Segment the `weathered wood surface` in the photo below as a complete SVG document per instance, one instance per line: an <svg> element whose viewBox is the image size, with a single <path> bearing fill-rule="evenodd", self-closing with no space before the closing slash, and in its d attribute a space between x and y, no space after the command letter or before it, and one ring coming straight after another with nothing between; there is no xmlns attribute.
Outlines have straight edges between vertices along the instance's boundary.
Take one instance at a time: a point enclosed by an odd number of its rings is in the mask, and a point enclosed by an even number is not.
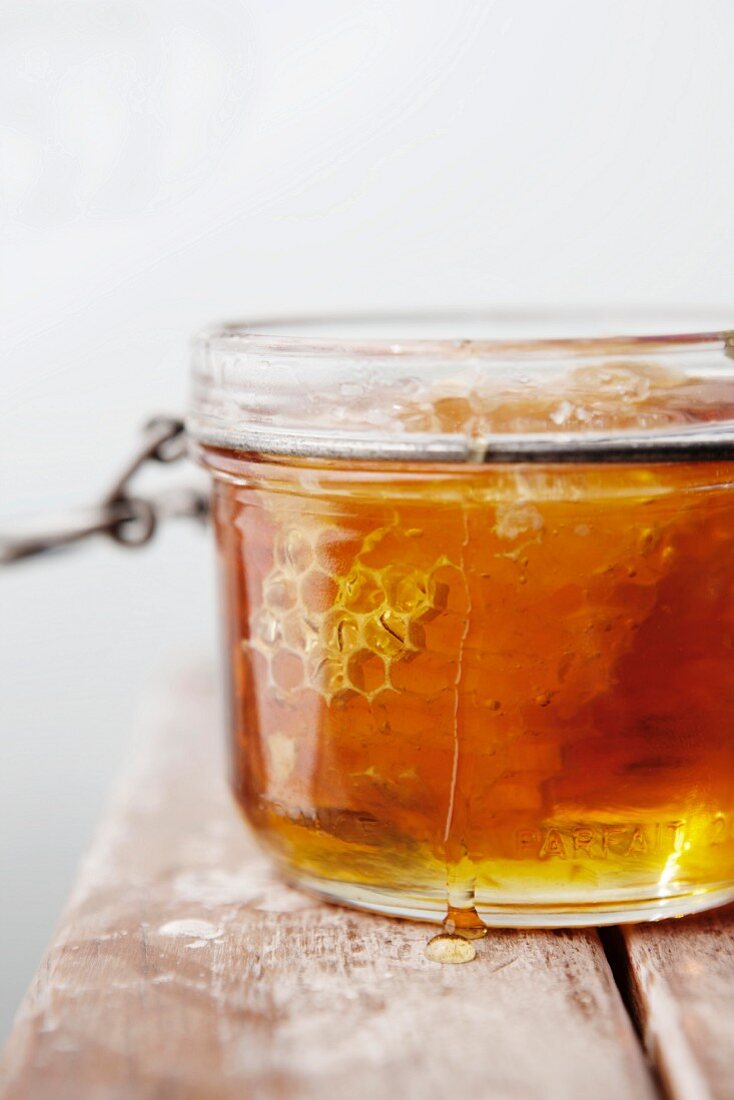
<svg viewBox="0 0 734 1100"><path fill-rule="evenodd" d="M628 926L622 930L628 957L632 994L646 1045L657 1066L666 1092L676 1100L731 1100L734 1096L734 905L690 918L649 925Z"/></svg>
<svg viewBox="0 0 734 1100"><path fill-rule="evenodd" d="M224 784L220 726L211 685L199 675L182 679L149 712L140 749L126 773L90 852L50 949L23 1004L3 1061L3 1100L89 1100L220 1098L440 1098L456 1096L550 1100L634 1100L655 1096L655 1088L595 932L493 932L479 944L477 960L464 966L441 966L424 958L430 927L329 907L278 882L257 850L232 805Z"/></svg>

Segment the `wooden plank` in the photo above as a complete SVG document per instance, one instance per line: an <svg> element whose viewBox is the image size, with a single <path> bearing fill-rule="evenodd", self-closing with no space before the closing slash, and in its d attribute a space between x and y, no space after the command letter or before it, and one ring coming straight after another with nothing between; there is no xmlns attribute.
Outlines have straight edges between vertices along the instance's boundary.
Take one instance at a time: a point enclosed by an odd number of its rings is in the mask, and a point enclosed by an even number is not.
<svg viewBox="0 0 734 1100"><path fill-rule="evenodd" d="M124 1098L347 1097L353 1100L386 1096L425 1098L467 1095L546 1100L649 1098L656 1092L595 932L493 932L478 945L478 959L464 966L442 966L425 959L424 948L434 928L330 907L277 881L233 808L222 777L220 720L210 682L198 673L173 683L147 714L141 748L124 777L81 872L55 938L20 1011L3 1063L3 1100L120 1100Z"/></svg>
<svg viewBox="0 0 734 1100"><path fill-rule="evenodd" d="M633 998L646 1045L669 1095L676 1100L734 1100L734 905L681 920L648 925L628 926L622 932L629 963Z"/></svg>

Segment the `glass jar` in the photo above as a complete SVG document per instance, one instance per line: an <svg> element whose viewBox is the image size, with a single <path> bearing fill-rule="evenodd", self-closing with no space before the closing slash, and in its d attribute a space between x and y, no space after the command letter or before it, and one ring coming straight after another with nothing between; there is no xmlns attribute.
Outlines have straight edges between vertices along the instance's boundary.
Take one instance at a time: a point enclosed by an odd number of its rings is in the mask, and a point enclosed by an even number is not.
<svg viewBox="0 0 734 1100"><path fill-rule="evenodd" d="M597 318L595 336L567 317L540 323L544 338L528 338L526 320L434 317L259 326L229 325L205 332L196 342L188 430L213 483L213 508L224 598L233 790L244 815L289 879L338 902L405 917L506 926L580 925L651 919L697 911L734 898L734 366L728 333L640 337Z"/></svg>

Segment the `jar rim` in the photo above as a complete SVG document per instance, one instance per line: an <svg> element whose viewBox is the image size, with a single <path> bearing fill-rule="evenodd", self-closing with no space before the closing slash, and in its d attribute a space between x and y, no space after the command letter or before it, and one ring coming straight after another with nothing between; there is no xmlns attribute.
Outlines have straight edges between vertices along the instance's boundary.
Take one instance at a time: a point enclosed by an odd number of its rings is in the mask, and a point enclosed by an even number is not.
<svg viewBox="0 0 734 1100"><path fill-rule="evenodd" d="M587 306L578 308L435 309L325 313L220 322L201 329L194 338L195 343L224 350L239 350L308 353L324 356L410 357L438 354L448 357L495 357L505 355L554 358L560 354L628 354L638 352L687 350L696 345L734 350L734 310L731 306L690 308L625 307L612 310L602 307ZM457 331L451 335L428 335L431 325L443 331L451 326ZM487 328L488 335L467 335L467 328ZM423 334L404 334L407 327Z"/></svg>
<svg viewBox="0 0 734 1100"><path fill-rule="evenodd" d="M195 442L212 447L267 456L447 463L636 463L734 460L734 309L704 310L607 310L425 310L411 313L375 312L226 323L209 327L196 335L187 428ZM469 414L465 423L430 416L431 404L443 395L468 396ZM606 415L595 415L594 369L623 378L617 391L615 379L604 396ZM660 399L653 409L625 388L624 378L634 387L635 371ZM574 411L568 420L536 413L538 407L563 406L566 384ZM498 406L518 408L518 417L493 417L493 401ZM534 422L520 415L527 400L538 400ZM632 416L614 417L614 402L633 408ZM573 379L588 366L593 370L580 389ZM675 382L657 384L655 372L662 368ZM413 408L429 410L425 418L411 418ZM678 388L671 399L663 394L667 385ZM463 336L447 335L443 329L453 326ZM472 401L487 415L473 416ZM584 423L584 399L592 412Z"/></svg>

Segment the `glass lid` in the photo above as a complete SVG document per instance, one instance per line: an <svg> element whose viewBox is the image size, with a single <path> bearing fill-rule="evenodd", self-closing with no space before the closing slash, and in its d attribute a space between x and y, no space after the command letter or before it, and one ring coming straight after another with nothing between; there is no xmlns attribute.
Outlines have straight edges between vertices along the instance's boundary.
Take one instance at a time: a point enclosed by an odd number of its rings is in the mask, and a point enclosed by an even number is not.
<svg viewBox="0 0 734 1100"><path fill-rule="evenodd" d="M249 453L335 458L451 462L640 462L734 458L734 338L724 309L697 314L633 312L618 316L604 310L587 311L390 314L231 323L208 328L195 339L187 430L198 443Z"/></svg>

